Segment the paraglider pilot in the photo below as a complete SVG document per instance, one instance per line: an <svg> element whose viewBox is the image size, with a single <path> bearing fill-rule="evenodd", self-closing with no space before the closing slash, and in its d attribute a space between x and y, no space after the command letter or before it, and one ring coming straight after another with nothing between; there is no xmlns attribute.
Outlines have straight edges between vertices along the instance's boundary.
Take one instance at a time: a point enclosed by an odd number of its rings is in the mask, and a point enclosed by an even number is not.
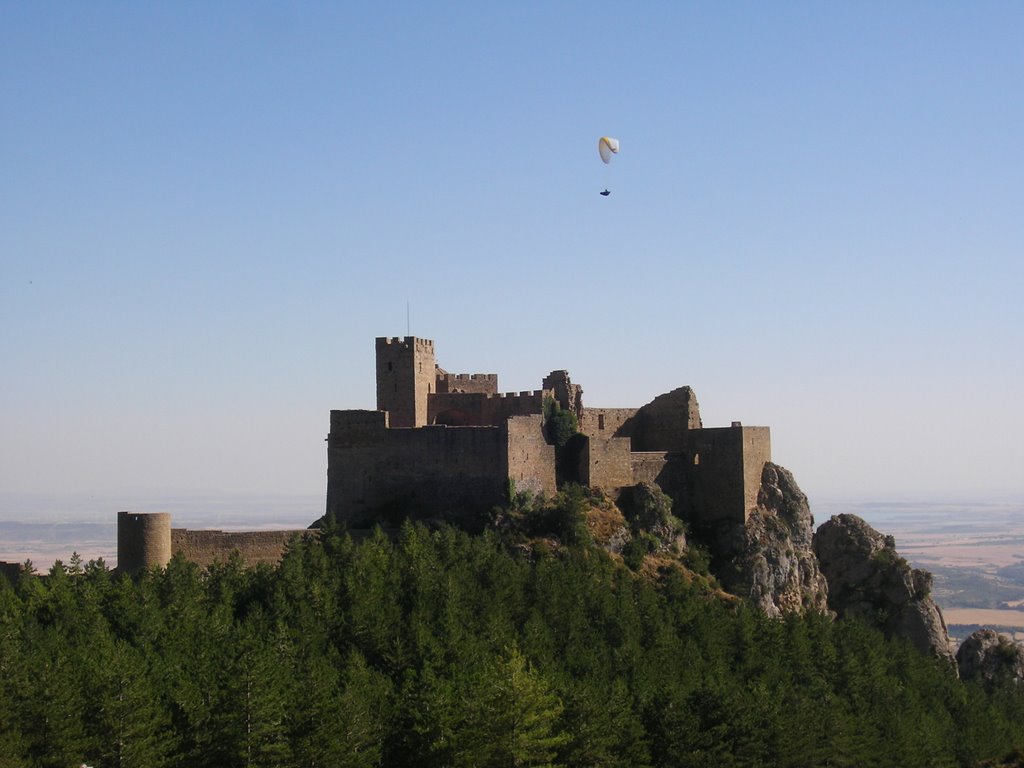
<svg viewBox="0 0 1024 768"><path fill-rule="evenodd" d="M613 155L619 153L619 140L611 137L606 136L599 138L598 146L599 154L602 161L605 165L610 164ZM606 188L599 194L606 197L610 195L610 190Z"/></svg>

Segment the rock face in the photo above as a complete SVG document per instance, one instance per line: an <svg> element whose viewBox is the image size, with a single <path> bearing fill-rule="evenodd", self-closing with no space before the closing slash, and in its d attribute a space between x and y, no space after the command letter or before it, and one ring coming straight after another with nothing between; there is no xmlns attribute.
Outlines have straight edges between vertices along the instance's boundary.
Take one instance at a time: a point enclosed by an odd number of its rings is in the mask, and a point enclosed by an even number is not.
<svg viewBox="0 0 1024 768"><path fill-rule="evenodd" d="M643 532L650 534L654 541L655 551L683 551L688 547L682 523L672 515L672 500L658 486L648 483L642 483L622 490L618 500L618 505L629 520L634 533Z"/></svg>
<svg viewBox="0 0 1024 768"><path fill-rule="evenodd" d="M912 569L896 552L894 539L878 532L860 518L850 513L833 517L821 526L814 536L813 545L822 571L828 582L828 606L841 617L859 617L882 630L888 637L904 637L922 652L930 652L953 663L953 656L947 631L941 612L930 596L931 575L925 571Z"/></svg>
<svg viewBox="0 0 1024 768"><path fill-rule="evenodd" d="M975 632L962 643L956 654L956 659L960 675L963 680L980 680L985 687L992 688L1007 680L1019 684L1024 683L1024 648L1014 643L1012 639L989 629L982 629Z"/></svg>
<svg viewBox="0 0 1024 768"><path fill-rule="evenodd" d="M715 558L715 574L726 590L749 599L769 616L777 617L785 613L810 610L823 612L827 610L828 587L812 549L813 521L808 502L789 470L768 462L763 470L756 508L749 513L746 525L735 524L717 531L710 546Z"/></svg>

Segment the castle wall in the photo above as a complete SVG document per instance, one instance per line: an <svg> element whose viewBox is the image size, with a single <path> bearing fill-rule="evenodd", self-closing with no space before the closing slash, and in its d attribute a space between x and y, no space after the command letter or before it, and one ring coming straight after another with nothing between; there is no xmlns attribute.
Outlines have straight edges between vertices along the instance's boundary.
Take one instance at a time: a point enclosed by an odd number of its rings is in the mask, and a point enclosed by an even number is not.
<svg viewBox="0 0 1024 768"><path fill-rule="evenodd" d="M765 463L770 460L770 435L768 427L744 427L738 426L695 430L689 432L687 448L683 455L687 464L688 507L697 520L708 523L726 519L746 523L747 514L756 504L762 471Z"/></svg>
<svg viewBox="0 0 1024 768"><path fill-rule="evenodd" d="M331 410L330 415L330 425L329 442L338 442L348 444L362 445L368 442L384 440L383 435L390 426L389 412L380 411L358 410Z"/></svg>
<svg viewBox="0 0 1024 768"><path fill-rule="evenodd" d="M120 511L117 516L117 546L118 570L129 573L154 567L165 567L171 558L171 513L135 513L127 511Z"/></svg>
<svg viewBox="0 0 1024 768"><path fill-rule="evenodd" d="M446 517L455 521L471 519L477 514L505 501L508 483L508 434L499 427L458 427L430 426L414 429L386 429L384 420L369 412L332 411L332 427L328 439L328 488L327 509L340 520L353 525L372 524L391 513ZM354 432L347 428L356 425Z"/></svg>
<svg viewBox="0 0 1024 768"><path fill-rule="evenodd" d="M632 437L632 420L638 410L637 408L587 408L582 409L579 419L579 427L581 432L592 437L608 438L613 437Z"/></svg>
<svg viewBox="0 0 1024 768"><path fill-rule="evenodd" d="M556 492L555 447L546 443L543 433L543 415L524 415L509 418L506 425L507 447L507 478L513 481L516 491L528 491L536 495L542 494L552 496Z"/></svg>
<svg viewBox="0 0 1024 768"><path fill-rule="evenodd" d="M408 336L403 339L383 337L376 339L376 358L377 410L389 411L391 427L415 427L427 424L427 399L434 391L436 383L436 365L433 341Z"/></svg>
<svg viewBox="0 0 1024 768"><path fill-rule="evenodd" d="M743 450L743 465L744 509L748 511L756 507L765 464L771 461L770 432L769 427L733 427L742 430Z"/></svg>
<svg viewBox="0 0 1024 768"><path fill-rule="evenodd" d="M582 483L596 489L611 493L621 488L635 484L632 457L630 450L630 440L626 438L608 438L587 436L581 455L580 479Z"/></svg>
<svg viewBox="0 0 1024 768"><path fill-rule="evenodd" d="M288 542L295 536L319 536L319 531L310 529L231 532L212 530L171 529L171 550L173 555L180 555L202 567L207 567L217 562L226 562L236 552L247 567L263 563L271 565L277 564L284 555Z"/></svg>
<svg viewBox="0 0 1024 768"><path fill-rule="evenodd" d="M475 393L442 393L431 395L428 404L428 421L432 424L439 423L451 426L501 426L509 417L526 415L543 413L544 390L538 390L530 392L499 394Z"/></svg>
<svg viewBox="0 0 1024 768"><path fill-rule="evenodd" d="M498 394L498 380L496 374L455 374L439 371L436 377L436 394L456 393Z"/></svg>
<svg viewBox="0 0 1024 768"><path fill-rule="evenodd" d="M635 484L645 483L658 485L668 462L668 454L664 452L633 452L630 456L632 472ZM663 489L666 493L670 491Z"/></svg>

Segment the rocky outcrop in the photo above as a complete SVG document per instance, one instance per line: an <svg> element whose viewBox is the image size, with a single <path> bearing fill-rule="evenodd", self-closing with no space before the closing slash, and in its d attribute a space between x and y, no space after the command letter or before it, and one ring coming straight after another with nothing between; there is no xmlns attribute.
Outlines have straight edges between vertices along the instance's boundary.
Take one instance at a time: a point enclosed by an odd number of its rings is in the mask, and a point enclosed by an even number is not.
<svg viewBox="0 0 1024 768"><path fill-rule="evenodd" d="M686 550L687 544L684 527L681 521L672 515L672 499L657 486L649 483L642 483L621 490L617 503L630 523L634 535L645 533L649 535L654 551L663 552L667 551L680 552Z"/></svg>
<svg viewBox="0 0 1024 768"><path fill-rule="evenodd" d="M931 575L925 571L913 569L896 551L894 539L878 532L860 518L850 513L833 517L819 528L814 536L813 547L828 584L828 606L841 617L858 617L882 630L888 637L904 637L922 652L929 652L952 662L953 656L945 623L939 609L930 596Z"/></svg>
<svg viewBox="0 0 1024 768"><path fill-rule="evenodd" d="M748 598L767 615L776 617L785 613L827 610L827 585L812 549L813 521L807 498L798 487L792 473L780 466L768 462L763 470L756 508L749 513L746 524L733 524L717 530L710 545L714 558L714 572L723 587L731 593Z"/></svg>
<svg viewBox="0 0 1024 768"><path fill-rule="evenodd" d="M960 676L963 680L978 680L987 688L993 688L1004 682L1024 683L1024 649L1007 636L990 629L981 629L969 636L961 645L955 654Z"/></svg>

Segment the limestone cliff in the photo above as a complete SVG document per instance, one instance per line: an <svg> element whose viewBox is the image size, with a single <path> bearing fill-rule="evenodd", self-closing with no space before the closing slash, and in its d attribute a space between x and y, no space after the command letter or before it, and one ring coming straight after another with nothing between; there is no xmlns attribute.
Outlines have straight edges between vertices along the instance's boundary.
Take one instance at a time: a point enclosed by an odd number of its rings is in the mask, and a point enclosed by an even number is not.
<svg viewBox="0 0 1024 768"><path fill-rule="evenodd" d="M998 633L991 629L982 629L975 632L962 643L956 654L956 659L960 675L963 680L978 680L988 688L997 687L1001 682L1011 681L1017 684L1024 683L1024 649L1007 636Z"/></svg>
<svg viewBox="0 0 1024 768"><path fill-rule="evenodd" d="M931 576L928 572L914 569L896 552L894 539L878 532L860 518L851 514L842 514L833 517L817 530L813 543L822 571L828 582L828 606L841 617L859 617L880 629L889 637L904 637L922 652L929 652L952 662L953 656L947 631L941 612L930 596Z"/></svg>
<svg viewBox="0 0 1024 768"><path fill-rule="evenodd" d="M827 585L812 549L813 520L807 499L797 485L792 473L780 466L768 462L763 470L756 508L749 512L746 524L737 523L721 525L711 533L709 546L714 557L714 573L725 589L732 593L749 599L769 616L780 616L786 612L827 611Z"/></svg>

